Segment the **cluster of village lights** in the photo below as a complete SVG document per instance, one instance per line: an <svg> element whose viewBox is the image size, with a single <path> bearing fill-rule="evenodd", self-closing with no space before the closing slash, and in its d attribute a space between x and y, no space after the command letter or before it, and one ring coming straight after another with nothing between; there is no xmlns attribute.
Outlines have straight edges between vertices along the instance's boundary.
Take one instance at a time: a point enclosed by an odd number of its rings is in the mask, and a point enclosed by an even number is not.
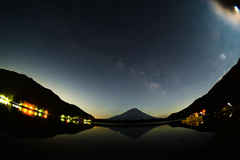
<svg viewBox="0 0 240 160"><path fill-rule="evenodd" d="M10 105L10 100L6 97L4 95L0 95L0 103L7 105Z"/></svg>
<svg viewBox="0 0 240 160"><path fill-rule="evenodd" d="M41 117L46 118L47 118L49 114L47 110L39 109L34 105L26 102L22 103L20 103L12 102L10 99L3 95L0 95L0 103L5 104L3 105L11 106L16 108L23 113L27 115L33 116L32 115ZM71 123L69 122L76 124L82 123L85 124L91 124L91 120L84 119L80 119L78 116L74 117L66 116L61 114L60 119L62 122Z"/></svg>
<svg viewBox="0 0 240 160"><path fill-rule="evenodd" d="M62 122L71 123L69 122L76 124L82 123L85 124L91 124L91 120L84 119L80 119L78 116L74 117L70 117L68 114L68 116L62 115L61 114L60 119Z"/></svg>
<svg viewBox="0 0 240 160"><path fill-rule="evenodd" d="M10 106L17 108L18 110L27 115L33 115L45 118L47 118L49 113L48 112L47 110L39 109L34 105L26 102L22 103L24 104L20 103L17 103L13 102L6 97L7 96L1 95L0 96L0 103Z"/></svg>

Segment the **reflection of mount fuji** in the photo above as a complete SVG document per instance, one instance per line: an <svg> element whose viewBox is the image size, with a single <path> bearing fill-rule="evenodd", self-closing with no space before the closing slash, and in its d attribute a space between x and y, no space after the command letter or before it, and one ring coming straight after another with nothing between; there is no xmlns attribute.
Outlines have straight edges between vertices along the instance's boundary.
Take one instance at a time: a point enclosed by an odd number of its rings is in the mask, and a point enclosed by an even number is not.
<svg viewBox="0 0 240 160"><path fill-rule="evenodd" d="M130 126L125 127L115 126L103 126L117 132L122 134L132 139L136 139L143 135L151 130L157 126L134 126L128 127Z"/></svg>

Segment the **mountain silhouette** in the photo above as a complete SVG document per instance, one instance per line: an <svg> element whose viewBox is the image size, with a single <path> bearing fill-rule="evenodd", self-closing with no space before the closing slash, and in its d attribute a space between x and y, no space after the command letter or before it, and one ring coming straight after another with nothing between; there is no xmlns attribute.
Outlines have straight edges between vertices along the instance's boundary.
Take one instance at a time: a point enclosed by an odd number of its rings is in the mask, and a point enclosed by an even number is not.
<svg viewBox="0 0 240 160"><path fill-rule="evenodd" d="M43 108L44 110L48 110L48 113L58 116L62 115L62 114L74 116L78 116L82 118L89 119L93 119L95 118L91 115L85 112L75 105L69 104L60 99L57 95L50 90L46 88L45 88L30 78L25 75L3 69L0 69L0 76L1 74L0 83L0 94L4 95L7 97L11 98L14 102L18 103L26 101L27 102L35 105L39 108Z"/></svg>
<svg viewBox="0 0 240 160"><path fill-rule="evenodd" d="M213 113L219 110L223 107L227 105L227 103L229 103L234 106L240 104L240 59L239 59L237 64L232 67L229 72L220 79L207 94L196 100L188 107L176 113L171 114L168 118L169 119L177 119L184 118L195 112L199 112L204 109L206 110L206 113Z"/></svg>
<svg viewBox="0 0 240 160"><path fill-rule="evenodd" d="M151 119L155 119L155 117L153 117L143 112L136 108L133 108L119 115L114 116L108 119L113 120L142 120Z"/></svg>

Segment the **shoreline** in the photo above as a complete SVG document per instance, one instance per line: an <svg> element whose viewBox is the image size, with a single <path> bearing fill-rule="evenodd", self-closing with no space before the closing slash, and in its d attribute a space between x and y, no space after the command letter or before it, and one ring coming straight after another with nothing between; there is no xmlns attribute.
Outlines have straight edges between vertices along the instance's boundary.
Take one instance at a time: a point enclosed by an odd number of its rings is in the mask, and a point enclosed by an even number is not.
<svg viewBox="0 0 240 160"><path fill-rule="evenodd" d="M143 123L139 122L140 123L135 122L131 123L133 122L126 123L120 122L121 123L115 122L117 123L112 122L108 123L109 122L91 122L91 124L96 125L109 125L113 126L111 125L122 126L137 126L152 125L165 124L173 122L177 122L182 120L184 119L180 119L176 120L172 120L157 122L141 122Z"/></svg>

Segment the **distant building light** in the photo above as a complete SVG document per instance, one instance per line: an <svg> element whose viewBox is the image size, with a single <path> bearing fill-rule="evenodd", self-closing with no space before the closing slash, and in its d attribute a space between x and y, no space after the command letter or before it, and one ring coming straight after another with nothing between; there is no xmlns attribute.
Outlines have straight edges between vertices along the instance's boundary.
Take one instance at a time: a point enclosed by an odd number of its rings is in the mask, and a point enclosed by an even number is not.
<svg viewBox="0 0 240 160"><path fill-rule="evenodd" d="M91 124L91 120L84 119L83 123L86 124Z"/></svg>
<svg viewBox="0 0 240 160"><path fill-rule="evenodd" d="M204 108L202 111L201 110L199 114L204 115L205 115L206 110Z"/></svg>
<svg viewBox="0 0 240 160"><path fill-rule="evenodd" d="M21 106L15 105L17 104L12 104L13 107L18 108Z"/></svg>

